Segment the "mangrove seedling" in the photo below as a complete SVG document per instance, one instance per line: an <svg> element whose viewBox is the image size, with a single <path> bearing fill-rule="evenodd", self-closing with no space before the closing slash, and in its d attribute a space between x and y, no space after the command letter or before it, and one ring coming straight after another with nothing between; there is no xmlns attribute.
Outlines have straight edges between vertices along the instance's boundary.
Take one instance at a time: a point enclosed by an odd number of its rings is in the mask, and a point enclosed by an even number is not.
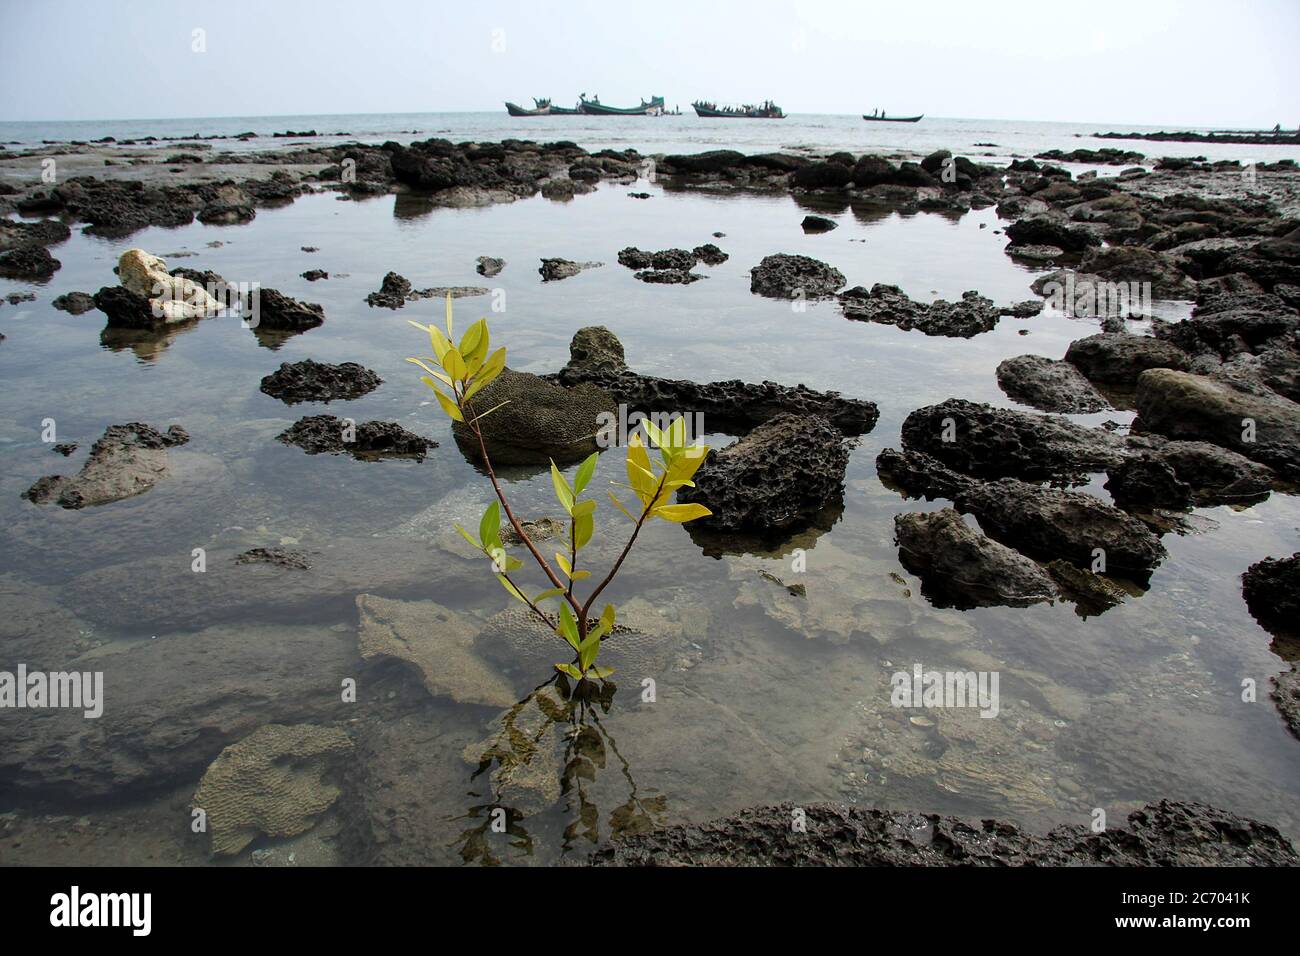
<svg viewBox="0 0 1300 956"><path fill-rule="evenodd" d="M571 484L552 461L550 471L556 497L569 519L563 547L548 560L534 543L511 507L493 468L480 423L503 403L478 411L474 398L505 369L506 348L490 351L490 333L485 319L478 320L455 342L451 294L446 297L446 333L435 324L409 323L428 334L434 356L407 358L427 373L420 380L432 389L443 412L470 431L496 496L483 513L476 536L457 525L460 535L491 560L493 573L507 591L569 645L576 656L573 661L554 664L557 670L575 680L606 679L614 670L597 664L602 642L612 634L616 621L616 608L607 602L594 622L591 616L597 600L619 571L645 523L655 518L679 524L712 514L701 504L672 502L678 488L695 485L692 479L708 453L707 445L688 445L685 417L678 417L663 429L647 419L642 423L649 446L638 430L628 438L626 457L627 484L621 486L635 498L635 507L626 506L611 489L608 499L633 523L629 537L611 568L583 599L575 591L575 586L592 577L592 570L580 567L580 552L592 540L597 499L581 497L595 473L600 451L591 453L579 466ZM531 597L515 574L525 563L505 552L500 538L502 513L551 585ZM554 614L543 607L547 601L558 602ZM651 461L649 444L658 449L658 460Z"/></svg>

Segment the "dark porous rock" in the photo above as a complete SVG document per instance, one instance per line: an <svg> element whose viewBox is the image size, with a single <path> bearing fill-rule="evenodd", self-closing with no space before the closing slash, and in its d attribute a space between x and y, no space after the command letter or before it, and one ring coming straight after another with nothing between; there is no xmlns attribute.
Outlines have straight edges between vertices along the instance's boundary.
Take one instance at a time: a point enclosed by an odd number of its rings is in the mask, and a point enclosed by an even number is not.
<svg viewBox="0 0 1300 956"><path fill-rule="evenodd" d="M257 547L239 554L235 559L238 564L268 564L279 567L306 570L311 569L311 564L307 554L301 551L288 550L281 547Z"/></svg>
<svg viewBox="0 0 1300 956"><path fill-rule="evenodd" d="M692 253L698 261L710 266L720 265L728 260L729 255L723 251L715 243L707 243L693 248Z"/></svg>
<svg viewBox="0 0 1300 956"><path fill-rule="evenodd" d="M36 297L35 293L29 292L13 292L6 295L2 301L6 301L12 305L17 305L21 303L35 301Z"/></svg>
<svg viewBox="0 0 1300 956"><path fill-rule="evenodd" d="M479 256L477 260L476 271L481 275L488 277L492 277L498 275L506 265L506 260L487 256Z"/></svg>
<svg viewBox="0 0 1300 956"><path fill-rule="evenodd" d="M46 246L67 240L71 234L70 228L64 223L57 220L48 219L31 222L16 220L0 219L0 252L35 246Z"/></svg>
<svg viewBox="0 0 1300 956"><path fill-rule="evenodd" d="M838 227L835 221L825 217L813 215L808 215L803 220L801 225L803 230L808 233L817 233L828 232Z"/></svg>
<svg viewBox="0 0 1300 956"><path fill-rule="evenodd" d="M1291 844L1276 828L1201 804L1165 800L1129 814L1126 826L1095 833L1085 826L1064 826L1038 837L1009 822L986 820L973 824L954 817L826 803L795 806L789 803L745 809L732 816L702 824L679 824L619 838L595 851L588 862L596 866L760 866L764 867L891 866L909 867L1036 866L1296 866L1300 860ZM796 809L801 811L806 825L797 831L790 824Z"/></svg>
<svg viewBox="0 0 1300 956"><path fill-rule="evenodd" d="M372 391L382 383L382 379L372 371L356 363L327 364L309 359L294 363L282 363L278 369L261 380L260 390L291 405L310 400L324 402L358 398Z"/></svg>
<svg viewBox="0 0 1300 956"><path fill-rule="evenodd" d="M1063 218L1045 215L1025 217L1005 227L1005 234L1016 245L1041 245L1054 246L1066 251L1081 251L1101 244L1101 240L1096 230L1086 225L1071 222Z"/></svg>
<svg viewBox="0 0 1300 956"><path fill-rule="evenodd" d="M61 266L61 262L53 257L45 247L37 245L30 245L17 248L0 254L0 276L24 279L49 279Z"/></svg>
<svg viewBox="0 0 1300 956"><path fill-rule="evenodd" d="M1058 559L1046 563L1045 568L1057 585L1060 596L1075 605L1075 612L1081 617L1097 616L1114 607L1123 603L1128 593L1125 589L1088 569Z"/></svg>
<svg viewBox="0 0 1300 956"><path fill-rule="evenodd" d="M1266 558L1252 565L1242 576L1242 591L1248 608L1257 621L1271 632L1295 634L1300 631L1300 551L1286 558L1277 559Z"/></svg>
<svg viewBox="0 0 1300 956"><path fill-rule="evenodd" d="M751 292L772 298L791 299L801 298L808 299L824 298L832 296L847 283L840 271L818 260L806 256L786 254L775 254L764 257L760 264L751 269Z"/></svg>
<svg viewBox="0 0 1300 956"><path fill-rule="evenodd" d="M664 156L660 167L670 174L697 174L718 173L744 164L746 159L745 155L735 150L715 150L694 154Z"/></svg>
<svg viewBox="0 0 1300 956"><path fill-rule="evenodd" d="M1150 368L1167 368L1186 371L1190 363L1188 355L1172 343L1151 337L1118 333L1101 333L1071 342L1064 360L1079 369L1088 380L1105 384L1135 386L1139 375Z"/></svg>
<svg viewBox="0 0 1300 956"><path fill-rule="evenodd" d="M402 308L412 290L411 283L404 277L394 272L390 272L385 275L379 291L368 294L366 301L371 307L378 306L394 309Z"/></svg>
<svg viewBox="0 0 1300 956"><path fill-rule="evenodd" d="M1180 479L1172 466L1153 455L1132 455L1109 470L1105 487L1118 507L1131 512L1156 508L1180 511L1188 509L1194 504L1191 486Z"/></svg>
<svg viewBox="0 0 1300 956"><path fill-rule="evenodd" d="M950 469L933 457L919 451L901 451L887 447L876 458L877 474L883 483L900 491L909 497L932 499L941 498L952 500L976 480Z"/></svg>
<svg viewBox="0 0 1300 956"><path fill-rule="evenodd" d="M480 425L489 456L494 464L507 465L547 464L552 458L558 463L577 461L598 450L597 437L603 422L615 420L619 403L608 391L586 381L567 387L536 375L507 368L473 398L475 410L483 412L501 405L480 421ZM481 451L471 430L463 422L453 422L453 432L461 448L471 460L481 460Z"/></svg>
<svg viewBox="0 0 1300 956"><path fill-rule="evenodd" d="M789 180L793 187L801 189L843 189L855 180L853 167L833 162L814 162L793 171Z"/></svg>
<svg viewBox="0 0 1300 956"><path fill-rule="evenodd" d="M942 464L964 474L985 479L1014 477L1032 481L1076 482L1089 472L1101 471L1120 462L1125 453L1122 439L1108 432L1079 425L1061 417L996 408L959 399L949 399L939 404L924 407L909 414L902 425L901 436L905 450L926 452Z"/></svg>
<svg viewBox="0 0 1300 956"><path fill-rule="evenodd" d="M579 184L572 179L553 179L542 184L540 188L541 195L546 199L558 201L572 200L577 193Z"/></svg>
<svg viewBox="0 0 1300 956"><path fill-rule="evenodd" d="M309 270L300 275L308 281L315 281L329 279L329 274L326 270L315 269Z"/></svg>
<svg viewBox="0 0 1300 956"><path fill-rule="evenodd" d="M1088 250L1080 262L1080 271L1098 276L1110 282L1135 283L1150 283L1151 293L1155 298L1192 299L1196 293L1196 281L1180 270L1175 259L1169 255L1136 246L1110 246L1105 248Z"/></svg>
<svg viewBox="0 0 1300 956"><path fill-rule="evenodd" d="M842 432L821 416L783 413L763 423L729 447L711 453L694 476L695 486L678 489L678 501L699 503L712 510L712 516L693 522L705 531L764 533L790 532L807 524L822 510L843 500L844 477L849 455Z"/></svg>
<svg viewBox="0 0 1300 956"><path fill-rule="evenodd" d="M56 503L67 510L105 504L143 493L171 473L167 449L188 442L189 436L179 425L171 425L165 434L147 425L133 422L121 425L110 425L92 447L85 463L78 474L70 477L58 475L43 477L21 495L36 504Z"/></svg>
<svg viewBox="0 0 1300 956"><path fill-rule="evenodd" d="M636 272L633 277L641 281L654 284L688 284L707 277L687 270L675 269L649 269Z"/></svg>
<svg viewBox="0 0 1300 956"><path fill-rule="evenodd" d="M1166 554L1158 539L1142 521L1089 494L1042 486L1007 477L993 482L974 483L959 492L953 504L960 510L974 514L987 535L1040 561L1062 558L1081 567L1090 567L1101 549L1107 573L1117 573L1143 583Z"/></svg>
<svg viewBox="0 0 1300 956"><path fill-rule="evenodd" d="M649 414L669 409L682 414L703 416L707 430L747 431L785 412L824 417L848 436L870 432L878 418L878 407L870 401L842 397L838 392L819 392L801 385L790 387L771 382L751 383L736 380L708 383L667 379L637 374L626 366L623 347L615 335L602 325L580 328L570 343L570 361L555 377L560 384L568 386L586 382L600 386L631 410Z"/></svg>
<svg viewBox="0 0 1300 956"><path fill-rule="evenodd" d="M242 224L252 221L257 213L251 205L243 203L219 202L207 203L198 213L197 217L200 222L206 225L233 225Z"/></svg>
<svg viewBox="0 0 1300 956"><path fill-rule="evenodd" d="M1207 441L1235 451L1248 458L1266 465L1292 481L1300 480L1300 405L1262 387L1249 388L1239 383L1167 369L1152 369L1142 373L1138 380L1136 400L1141 430L1175 438Z"/></svg>
<svg viewBox="0 0 1300 956"><path fill-rule="evenodd" d="M1300 314L1276 296L1267 293L1235 292L1217 292L1200 297L1190 319L1157 326L1155 334L1193 355L1214 355L1225 359L1244 352L1252 354L1276 346L1286 347L1288 338L1300 330Z"/></svg>
<svg viewBox="0 0 1300 956"><path fill-rule="evenodd" d="M997 366L996 375L999 386L1012 399L1045 411L1063 413L1084 413L1100 411L1110 407L1106 400L1076 367L1064 361L1054 360L1036 355L1022 355L1004 360Z"/></svg>
<svg viewBox="0 0 1300 956"><path fill-rule="evenodd" d="M599 267L604 263L596 262L578 262L561 258L542 258L542 266L538 270L544 281L555 281L571 277L587 269Z"/></svg>
<svg viewBox="0 0 1300 956"><path fill-rule="evenodd" d="M1001 316L1007 316L1015 318L1031 318L1040 314L1044 308L1044 303L1040 300L1024 300L1008 306L1000 307L998 311Z"/></svg>
<svg viewBox="0 0 1300 956"><path fill-rule="evenodd" d="M1198 506L1229 505L1250 505L1268 497L1274 478L1270 469L1253 461L1238 453L1208 442L1175 440L1156 442L1149 452L1137 453L1149 455L1170 468L1179 482L1190 488L1192 501ZM1133 439L1134 443L1151 441L1149 436Z"/></svg>
<svg viewBox="0 0 1300 956"><path fill-rule="evenodd" d="M383 458L409 458L422 461L430 448L437 447L437 443L407 430L394 422L370 421L358 423L328 415L306 416L276 437L279 441L302 448L310 454L331 453L348 453L359 459L372 460Z"/></svg>
<svg viewBox="0 0 1300 956"><path fill-rule="evenodd" d="M78 442L68 442L53 445L52 450L61 455L68 457L76 451L79 446Z"/></svg>
<svg viewBox="0 0 1300 956"><path fill-rule="evenodd" d="M1291 340L1295 347L1280 347L1266 348L1254 354L1238 353L1222 365L1218 372L1226 378L1257 382L1295 402L1300 402L1300 335L1292 335Z"/></svg>
<svg viewBox="0 0 1300 956"><path fill-rule="evenodd" d="M274 289L268 288L259 288L248 293L245 302L245 314L249 316L249 325L253 326L252 315L256 315L256 328L303 330L320 326L324 321L323 307L318 304L300 302Z"/></svg>
<svg viewBox="0 0 1300 956"><path fill-rule="evenodd" d="M76 316L96 308L95 300L90 294L78 291L58 295L51 303L54 308Z"/></svg>
<svg viewBox="0 0 1300 956"><path fill-rule="evenodd" d="M1300 664L1292 663L1290 671L1271 677L1273 688L1270 694L1293 735L1300 739Z"/></svg>
<svg viewBox="0 0 1300 956"><path fill-rule="evenodd" d="M1057 246L1037 244L1024 244L1010 243L1004 249L1005 253L1013 258L1035 263L1052 263L1061 258L1065 254L1064 250Z"/></svg>
<svg viewBox="0 0 1300 956"><path fill-rule="evenodd" d="M905 330L917 330L929 336L970 337L994 329L1001 314L990 300L973 291L965 292L961 300L955 303L940 299L929 305L912 300L896 286L877 283L869 290L860 286L847 290L839 296L844 316L852 319L894 325Z"/></svg>
<svg viewBox="0 0 1300 956"><path fill-rule="evenodd" d="M153 308L148 299L121 286L103 287L92 297L95 306L107 316L107 324L108 328L127 329L151 329L160 324L162 320L154 314Z"/></svg>
<svg viewBox="0 0 1300 956"><path fill-rule="evenodd" d="M960 609L988 606L1021 607L1053 599L1056 592L1050 577L1037 563L1012 549L993 541L971 527L951 508L943 508L939 512L896 514L894 523L900 562L907 570L921 577L923 594L937 607L956 607Z"/></svg>

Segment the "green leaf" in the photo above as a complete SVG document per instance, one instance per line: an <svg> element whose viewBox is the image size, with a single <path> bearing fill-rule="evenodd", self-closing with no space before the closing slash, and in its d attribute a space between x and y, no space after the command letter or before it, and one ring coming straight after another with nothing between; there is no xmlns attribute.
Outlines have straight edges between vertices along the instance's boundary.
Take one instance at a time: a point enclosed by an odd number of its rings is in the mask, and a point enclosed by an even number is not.
<svg viewBox="0 0 1300 956"><path fill-rule="evenodd" d="M672 423L667 433L668 442L672 449L677 450L685 449L686 434L686 421L685 416L679 416Z"/></svg>
<svg viewBox="0 0 1300 956"><path fill-rule="evenodd" d="M587 570L575 570L570 577L572 581L577 582L585 579L591 577L591 571Z"/></svg>
<svg viewBox="0 0 1300 956"><path fill-rule="evenodd" d="M558 632L575 650L579 650L578 627L568 604L561 604Z"/></svg>
<svg viewBox="0 0 1300 956"><path fill-rule="evenodd" d="M612 629L616 619L616 610L614 605L607 603L603 609L599 623L604 624L607 631Z"/></svg>
<svg viewBox="0 0 1300 956"><path fill-rule="evenodd" d="M491 413L507 404L512 400L508 399L499 403L486 411L476 415L472 420L473 422L477 422L484 418Z"/></svg>
<svg viewBox="0 0 1300 956"><path fill-rule="evenodd" d="M447 334L448 339L452 338L454 334L453 327L453 312L452 295L450 291L446 293L445 302L445 315Z"/></svg>
<svg viewBox="0 0 1300 956"><path fill-rule="evenodd" d="M453 385L452 380L443 373L432 368L419 358L409 357L405 361L415 364L449 387Z"/></svg>
<svg viewBox="0 0 1300 956"><path fill-rule="evenodd" d="M582 549L591 540L594 530L594 520L590 512L578 515L575 508L573 539L575 549Z"/></svg>
<svg viewBox="0 0 1300 956"><path fill-rule="evenodd" d="M450 346L450 342L437 327L431 324L425 325L408 320L410 324L426 332L429 336L437 361L441 362L444 354Z"/></svg>
<svg viewBox="0 0 1300 956"><path fill-rule="evenodd" d="M572 516L576 518L586 515L590 515L594 512L597 503L592 498L576 503L572 511Z"/></svg>
<svg viewBox="0 0 1300 956"><path fill-rule="evenodd" d="M539 593L534 599L534 603L539 603L545 600L565 594L567 589L563 587L553 587L545 590Z"/></svg>
<svg viewBox="0 0 1300 956"><path fill-rule="evenodd" d="M594 665L588 669L588 675L600 679L606 679L614 674L614 668L598 666Z"/></svg>
<svg viewBox="0 0 1300 956"><path fill-rule="evenodd" d="M555 557L557 562L567 577L573 578L573 570L568 558L561 552L556 552Z"/></svg>
<svg viewBox="0 0 1300 956"><path fill-rule="evenodd" d="M594 474L600 452L593 452L580 464L573 483L573 491L575 496L581 493L587 485Z"/></svg>
<svg viewBox="0 0 1300 956"><path fill-rule="evenodd" d="M464 537L466 541L479 550L484 550L481 541L477 541L462 527L459 524L453 525L459 533Z"/></svg>
<svg viewBox="0 0 1300 956"><path fill-rule="evenodd" d="M495 576L501 583L504 588L513 596L524 604L528 603L527 598L507 579L503 573L497 573Z"/></svg>
<svg viewBox="0 0 1300 956"><path fill-rule="evenodd" d="M675 523L682 523L699 518L709 516L713 513L702 505L694 503L680 504L660 505L654 510L654 515L668 521Z"/></svg>
<svg viewBox="0 0 1300 956"><path fill-rule="evenodd" d="M653 445L661 449L667 446L667 442L663 433L654 422L653 423L648 417L641 419L641 424Z"/></svg>
<svg viewBox="0 0 1300 956"><path fill-rule="evenodd" d="M442 409L452 420L463 422L464 417L456 403L439 389L432 378L426 376L420 379L433 390Z"/></svg>
<svg viewBox="0 0 1300 956"><path fill-rule="evenodd" d="M493 500L486 509L480 521L479 530L480 541L484 547L501 546L500 537L500 506L498 500Z"/></svg>
<svg viewBox="0 0 1300 956"><path fill-rule="evenodd" d="M451 378L456 381L463 381L468 376L468 369L461 353L456 348L449 348L443 356L441 360L444 369Z"/></svg>
<svg viewBox="0 0 1300 956"><path fill-rule="evenodd" d="M574 493L563 476L559 471L553 460L551 460L551 475L556 497L567 513L572 513L574 502Z"/></svg>
<svg viewBox="0 0 1300 956"><path fill-rule="evenodd" d="M582 673L570 663L558 663L554 665L557 670L578 681L583 679Z"/></svg>
<svg viewBox="0 0 1300 956"><path fill-rule="evenodd" d="M579 667L584 672L593 664L599 652L601 639L599 633L590 633L577 649L579 656Z"/></svg>

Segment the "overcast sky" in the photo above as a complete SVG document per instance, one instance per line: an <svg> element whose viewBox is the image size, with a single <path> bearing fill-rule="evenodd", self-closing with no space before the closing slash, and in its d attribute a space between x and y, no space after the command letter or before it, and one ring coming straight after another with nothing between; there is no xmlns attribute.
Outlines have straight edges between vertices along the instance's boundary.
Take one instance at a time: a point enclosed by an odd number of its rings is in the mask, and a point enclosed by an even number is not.
<svg viewBox="0 0 1300 956"><path fill-rule="evenodd" d="M773 98L789 112L859 113L876 108L935 116L1192 126L1300 127L1300 0L1098 0L1069 4L1052 0L854 0L597 2L386 0L0 0L0 120L85 119L498 110L505 99L527 104L537 95L568 105L583 91L619 106L656 94L684 107L695 97L735 103ZM206 52L194 52L194 30L205 31Z"/></svg>

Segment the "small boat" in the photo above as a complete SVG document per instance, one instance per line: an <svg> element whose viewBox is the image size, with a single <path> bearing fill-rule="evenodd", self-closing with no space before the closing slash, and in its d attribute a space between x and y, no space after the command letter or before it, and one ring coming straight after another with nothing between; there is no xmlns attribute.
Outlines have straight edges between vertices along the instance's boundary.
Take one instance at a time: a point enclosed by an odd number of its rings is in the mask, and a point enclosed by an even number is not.
<svg viewBox="0 0 1300 956"><path fill-rule="evenodd" d="M542 99L534 98L535 108L530 110L508 101L505 104L509 115L519 117L550 115L554 110L552 107L549 99Z"/></svg>
<svg viewBox="0 0 1300 956"><path fill-rule="evenodd" d="M574 108L569 108L552 105L550 107L550 115L580 115L582 111L575 106Z"/></svg>
<svg viewBox="0 0 1300 956"><path fill-rule="evenodd" d="M618 115L639 116L644 115L657 116L666 114L665 105L663 96L655 96L648 102L643 99L640 105L636 107L626 108L613 107L600 103L598 96L588 100L584 93L580 98L578 110L585 115Z"/></svg>
<svg viewBox="0 0 1300 956"><path fill-rule="evenodd" d="M867 121L880 122L894 122L915 123L922 119L924 114L908 117L904 117L888 116L884 114L875 115L863 114L863 119Z"/></svg>
<svg viewBox="0 0 1300 956"><path fill-rule="evenodd" d="M747 118L770 119L784 119L785 115L779 106L770 100L758 105L746 104L740 107L718 107L715 103L703 101L696 101L691 103L698 117L706 118Z"/></svg>

